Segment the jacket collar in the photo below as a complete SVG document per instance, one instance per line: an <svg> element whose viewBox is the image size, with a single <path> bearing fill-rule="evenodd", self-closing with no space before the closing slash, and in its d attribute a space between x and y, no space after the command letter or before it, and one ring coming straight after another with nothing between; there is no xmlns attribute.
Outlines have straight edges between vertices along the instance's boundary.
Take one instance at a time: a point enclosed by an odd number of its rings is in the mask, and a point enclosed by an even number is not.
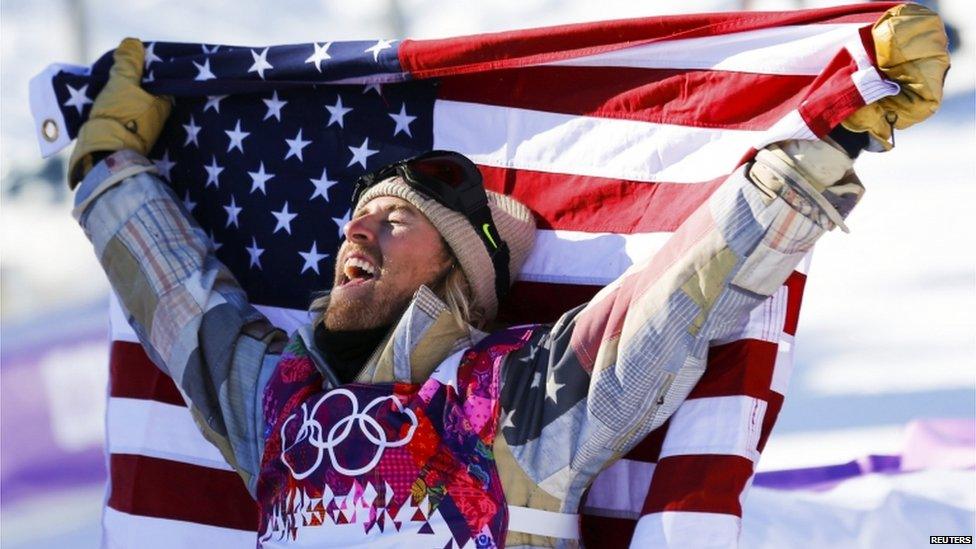
<svg viewBox="0 0 976 549"><path fill-rule="evenodd" d="M474 345L486 336L484 332L464 323L453 314L445 303L426 286L420 286L404 313L364 366L356 381L363 383L387 383L391 382L414 383L423 383L442 361L453 353ZM309 324L299 329L299 333L314 362L333 387L340 384L314 345L314 328Z"/></svg>

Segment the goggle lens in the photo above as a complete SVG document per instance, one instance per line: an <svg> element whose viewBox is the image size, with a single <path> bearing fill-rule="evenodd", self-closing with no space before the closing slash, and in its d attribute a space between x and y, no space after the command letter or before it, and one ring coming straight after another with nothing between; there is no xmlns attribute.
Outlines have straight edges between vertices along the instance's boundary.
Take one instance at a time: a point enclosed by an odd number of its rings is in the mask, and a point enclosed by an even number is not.
<svg viewBox="0 0 976 549"><path fill-rule="evenodd" d="M457 188L469 178L463 167L453 160L441 158L431 158L414 161L408 165L410 170L417 173L447 185L453 188Z"/></svg>

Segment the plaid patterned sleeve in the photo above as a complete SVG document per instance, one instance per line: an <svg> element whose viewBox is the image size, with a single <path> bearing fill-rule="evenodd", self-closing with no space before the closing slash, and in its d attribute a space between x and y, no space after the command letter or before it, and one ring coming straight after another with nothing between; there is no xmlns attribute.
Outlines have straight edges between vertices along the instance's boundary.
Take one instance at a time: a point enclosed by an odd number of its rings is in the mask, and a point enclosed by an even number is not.
<svg viewBox="0 0 976 549"><path fill-rule="evenodd" d="M771 198L753 185L741 167L680 227L659 253L645 263L635 265L586 304L565 314L549 331L542 333L507 364L502 394L503 434L512 453L526 474L544 490L562 500L563 512L576 512L579 499L594 476L667 420L685 399L705 370L710 342L737 331L748 321L748 313L776 291L828 226L812 208L803 213L782 198Z"/></svg>
<svg viewBox="0 0 976 549"><path fill-rule="evenodd" d="M188 214L168 186L155 177L153 163L131 151L121 151L106 158L89 173L77 190L74 214L88 236L129 321L151 360L177 382L201 431L216 446L254 492L263 443L261 406L262 382L275 364L284 334L272 326L247 300L245 294L227 268L215 256L211 241Z"/></svg>

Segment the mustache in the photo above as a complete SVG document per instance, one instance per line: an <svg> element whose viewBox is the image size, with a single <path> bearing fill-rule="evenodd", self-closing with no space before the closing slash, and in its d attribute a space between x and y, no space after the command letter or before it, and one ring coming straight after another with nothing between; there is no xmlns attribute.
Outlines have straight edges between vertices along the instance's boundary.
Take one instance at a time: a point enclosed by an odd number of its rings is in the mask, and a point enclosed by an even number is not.
<svg viewBox="0 0 976 549"><path fill-rule="evenodd" d="M366 257L373 263L378 266L380 265L380 258L378 253L360 245L356 244L347 244L340 254L339 261L340 264L344 263L346 259L351 255L361 255Z"/></svg>

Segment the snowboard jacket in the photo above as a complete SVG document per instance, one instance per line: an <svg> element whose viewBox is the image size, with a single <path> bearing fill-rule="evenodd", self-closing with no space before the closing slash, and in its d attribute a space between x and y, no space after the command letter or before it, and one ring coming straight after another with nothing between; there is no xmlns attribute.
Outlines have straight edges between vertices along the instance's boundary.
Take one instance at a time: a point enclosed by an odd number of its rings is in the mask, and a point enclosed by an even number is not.
<svg viewBox="0 0 976 549"><path fill-rule="evenodd" d="M829 225L802 197L771 197L757 190L739 169L678 230L652 259L633 266L586 304L569 311L553 324L514 327L487 334L460 325L434 293L423 286L354 382L342 386L315 347L312 326L301 328L289 339L252 305L228 269L216 258L212 243L167 185L154 175L154 164L132 151L120 151L104 159L88 174L77 191L74 214L88 235L132 326L153 362L177 382L199 427L241 477L261 508L258 545L318 546L531 547L578 545L578 506L592 479L666 420L684 400L704 371L709 343L742 329L750 311L776 290Z"/></svg>

